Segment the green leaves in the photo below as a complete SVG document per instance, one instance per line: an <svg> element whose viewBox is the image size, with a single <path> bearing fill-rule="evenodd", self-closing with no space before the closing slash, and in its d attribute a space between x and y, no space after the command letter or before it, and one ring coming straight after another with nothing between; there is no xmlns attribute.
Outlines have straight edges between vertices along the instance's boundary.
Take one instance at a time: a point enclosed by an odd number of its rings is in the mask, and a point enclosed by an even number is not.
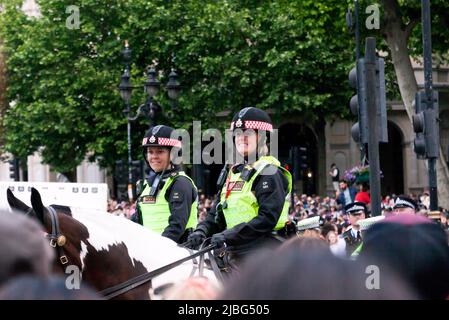
<svg viewBox="0 0 449 320"><path fill-rule="evenodd" d="M43 146L43 159L59 171L68 171L81 162L88 151L105 166L112 167L115 160L126 157L126 120L122 113L123 105L117 89L123 69L121 52L124 40L128 39L133 52L132 63L133 86L143 86L145 68L155 61L159 70L165 70L160 81L165 85L170 67L176 67L183 89L174 117L160 117L158 121L176 127L190 128L192 120L201 120L203 128L229 126L213 115L224 110L234 111L249 105L274 109L285 115L300 113L311 123L346 112L350 88L346 79L354 47L351 35L345 32L344 17L346 3L339 1L231 1L157 0L153 1L85 0L77 1L80 11L80 29L67 29L64 24L68 15L64 10L72 1L48 0L41 3L42 19L28 19L12 4L6 3L8 14L0 14L0 36L4 39L7 56L8 80L8 100L16 102L16 106L8 111L4 123L6 130L6 149L23 158ZM140 140L148 126L147 119L142 118L132 125L134 159L140 157ZM132 104L134 112L146 98L140 88L133 91ZM156 98L170 112L169 102L162 91Z"/></svg>

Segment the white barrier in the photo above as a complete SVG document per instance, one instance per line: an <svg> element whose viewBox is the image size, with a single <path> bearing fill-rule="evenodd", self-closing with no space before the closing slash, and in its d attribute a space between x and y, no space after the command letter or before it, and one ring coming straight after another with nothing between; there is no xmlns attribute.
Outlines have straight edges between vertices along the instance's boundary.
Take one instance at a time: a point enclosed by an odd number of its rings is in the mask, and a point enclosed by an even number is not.
<svg viewBox="0 0 449 320"><path fill-rule="evenodd" d="M0 209L9 210L9 205L7 201L7 189L10 188L14 195L28 205L31 206L31 188L33 187L38 190L42 198L43 204L46 206L53 204L82 208L107 211L108 188L106 183L67 183L45 182L0 182Z"/></svg>

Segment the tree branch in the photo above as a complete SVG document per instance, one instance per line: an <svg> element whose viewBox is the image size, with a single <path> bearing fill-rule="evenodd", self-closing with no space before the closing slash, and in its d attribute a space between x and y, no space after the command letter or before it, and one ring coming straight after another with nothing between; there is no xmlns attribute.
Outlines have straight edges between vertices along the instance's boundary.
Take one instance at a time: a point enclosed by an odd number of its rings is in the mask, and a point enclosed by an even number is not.
<svg viewBox="0 0 449 320"><path fill-rule="evenodd" d="M412 18L410 22L406 25L405 31L404 31L407 42L409 38L411 34L411 33L416 25L420 22L420 18Z"/></svg>

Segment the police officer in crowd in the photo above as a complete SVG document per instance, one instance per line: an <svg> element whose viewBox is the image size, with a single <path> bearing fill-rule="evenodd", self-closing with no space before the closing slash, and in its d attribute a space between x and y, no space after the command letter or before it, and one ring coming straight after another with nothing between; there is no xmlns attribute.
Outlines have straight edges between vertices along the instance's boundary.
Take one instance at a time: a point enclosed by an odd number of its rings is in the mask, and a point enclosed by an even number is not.
<svg viewBox="0 0 449 320"><path fill-rule="evenodd" d="M172 157L178 154L181 147L181 141L172 138L171 136L174 129L164 125L158 125L147 131L143 139L142 146L145 161L151 169L148 177L143 183L141 187L141 192L137 200L137 222L155 232L159 233L168 238L178 243L183 243L196 225L197 223L197 189L192 179L185 174L178 165L173 164Z"/></svg>
<svg viewBox="0 0 449 320"><path fill-rule="evenodd" d="M352 254L360 244L362 241L362 236L360 228L357 221L364 219L367 214L367 208L364 202L353 202L345 206L345 212L349 214L349 222L351 223L351 227L345 232L344 232L342 236L346 243L346 250L348 257Z"/></svg>
<svg viewBox="0 0 449 320"><path fill-rule="evenodd" d="M417 203L412 199L403 195L400 195L395 198L393 208L393 214L397 214L408 213L415 214L418 207Z"/></svg>
<svg viewBox="0 0 449 320"><path fill-rule="evenodd" d="M210 242L219 248L231 246L228 250L235 259L239 259L254 248L267 243L280 243L275 234L277 230L283 230L288 220L289 196L292 186L292 179L290 173L281 166L279 161L274 156L268 156L268 148L266 138L268 132L272 132L273 128L271 119L265 111L254 107L249 107L243 109L234 115L231 124L231 130L233 130L235 148L244 163L237 163L230 169L218 195L216 202L204 221L199 224L194 232L189 237L191 247L196 248L203 242L206 237L212 237Z"/></svg>

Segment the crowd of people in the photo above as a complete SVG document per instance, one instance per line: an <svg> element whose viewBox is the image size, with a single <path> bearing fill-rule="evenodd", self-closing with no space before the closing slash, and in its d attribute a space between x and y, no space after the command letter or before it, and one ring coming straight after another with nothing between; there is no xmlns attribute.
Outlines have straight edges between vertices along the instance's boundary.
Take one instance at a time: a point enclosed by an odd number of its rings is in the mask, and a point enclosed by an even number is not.
<svg viewBox="0 0 449 320"><path fill-rule="evenodd" d="M335 196L323 196L300 194L294 193L294 206L290 207L289 216L290 220L299 221L317 215L321 217L324 221L334 224L338 228L339 234L343 233L346 228L350 226L348 216L344 211L344 206L345 202L341 200L343 192L337 192ZM108 199L108 210L111 214L124 217L130 220L136 209L136 205L127 201L123 201L119 202L114 199ZM198 222L203 221L210 210L216 198L204 194L200 194L198 200ZM421 194L410 194L407 196L417 202L418 208L418 214L427 217L429 213L430 197L428 191ZM391 194L383 197L381 204L382 214L386 215L391 212L397 195ZM449 230L449 211L441 208L441 212L440 221L442 226ZM356 196L359 192L354 192L353 202ZM347 184L342 182L342 186Z"/></svg>

